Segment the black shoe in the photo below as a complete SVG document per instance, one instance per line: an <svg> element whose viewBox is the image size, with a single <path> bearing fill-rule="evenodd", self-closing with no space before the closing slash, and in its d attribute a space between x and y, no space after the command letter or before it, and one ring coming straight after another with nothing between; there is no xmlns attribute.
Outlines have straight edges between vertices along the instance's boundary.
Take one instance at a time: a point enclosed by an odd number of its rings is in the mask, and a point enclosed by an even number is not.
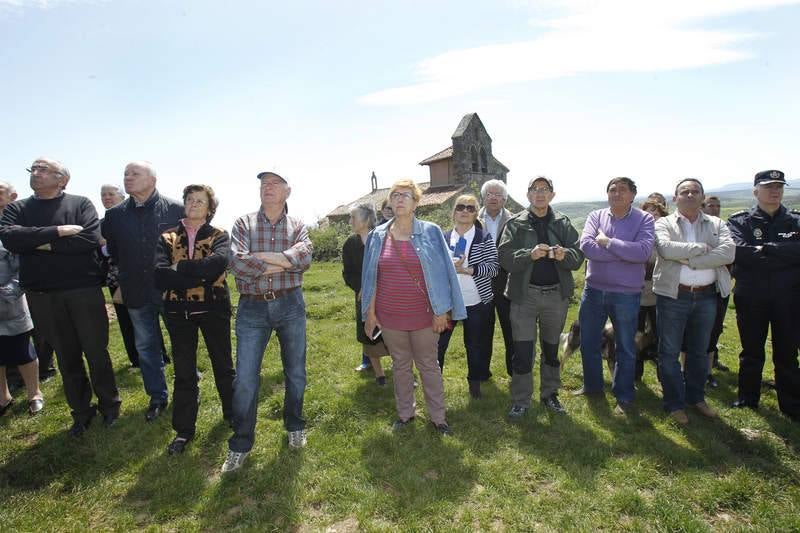
<svg viewBox="0 0 800 533"><path fill-rule="evenodd" d="M172 442L168 446L168 451L169 455L182 454L185 450L186 446L190 440L182 437L175 437Z"/></svg>
<svg viewBox="0 0 800 533"><path fill-rule="evenodd" d="M469 381L469 393L472 399L480 399L482 396L481 389L481 385L480 381Z"/></svg>
<svg viewBox="0 0 800 533"><path fill-rule="evenodd" d="M566 414L566 410L564 408L560 403L556 394L555 393L550 396L546 398L542 398L541 401L542 405L549 410L555 413L562 414Z"/></svg>
<svg viewBox="0 0 800 533"><path fill-rule="evenodd" d="M78 438L82 436L88 428L90 426L91 422L94 417L94 413L84 422L75 421L71 427L68 431L68 435L74 438Z"/></svg>
<svg viewBox="0 0 800 533"><path fill-rule="evenodd" d="M434 424L434 426L436 430L440 435L445 436L451 435L451 431L447 423L442 423L440 424Z"/></svg>
<svg viewBox="0 0 800 533"><path fill-rule="evenodd" d="M108 428L113 427L116 423L118 420L119 416L118 412L117 414L104 414L103 417L103 425Z"/></svg>
<svg viewBox="0 0 800 533"><path fill-rule="evenodd" d="M719 383L718 382L712 374L709 374L707 378L707 384L709 388L714 389L718 388L719 387Z"/></svg>
<svg viewBox="0 0 800 533"><path fill-rule="evenodd" d="M411 423L414 419L414 417L412 417L406 420L399 419L395 421L392 425L392 431L397 431L401 430Z"/></svg>
<svg viewBox="0 0 800 533"><path fill-rule="evenodd" d="M713 366L714 369L721 371L726 372L730 371L729 367L721 363L717 360L715 360Z"/></svg>
<svg viewBox="0 0 800 533"><path fill-rule="evenodd" d="M7 411L10 408L14 405L15 401L13 397L9 400L9 402L4 405L0 406L0 416L3 416Z"/></svg>
<svg viewBox="0 0 800 533"><path fill-rule="evenodd" d="M381 387L386 385L386 377L384 376L380 376L376 378L376 382L378 386L382 386Z"/></svg>
<svg viewBox="0 0 800 533"><path fill-rule="evenodd" d="M145 414L145 418L147 422L152 421L159 417L166 408L168 403L163 403L161 404L151 404Z"/></svg>
<svg viewBox="0 0 800 533"><path fill-rule="evenodd" d="M731 405L732 408L749 408L755 410L758 408L758 405L748 400L739 399L734 402Z"/></svg>

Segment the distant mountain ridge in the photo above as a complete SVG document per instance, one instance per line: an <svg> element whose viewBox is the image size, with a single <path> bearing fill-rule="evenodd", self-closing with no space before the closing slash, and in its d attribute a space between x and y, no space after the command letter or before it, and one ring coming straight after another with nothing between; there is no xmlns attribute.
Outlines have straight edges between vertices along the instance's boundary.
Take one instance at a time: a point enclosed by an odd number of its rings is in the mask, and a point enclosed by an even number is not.
<svg viewBox="0 0 800 533"><path fill-rule="evenodd" d="M753 186L753 182L740 182L736 183L727 184L723 186L708 190L709 193L716 192L736 191L751 190ZM788 180L787 185L791 188L800 187L800 180Z"/></svg>

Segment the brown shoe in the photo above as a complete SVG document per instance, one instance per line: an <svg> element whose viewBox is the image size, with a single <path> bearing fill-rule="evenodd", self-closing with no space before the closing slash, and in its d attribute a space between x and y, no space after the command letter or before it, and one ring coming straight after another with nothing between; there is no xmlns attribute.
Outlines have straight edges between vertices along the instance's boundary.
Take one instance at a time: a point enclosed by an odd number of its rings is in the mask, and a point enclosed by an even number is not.
<svg viewBox="0 0 800 533"><path fill-rule="evenodd" d="M704 401L692 405L694 408L703 415L709 418L717 418L718 416L716 412Z"/></svg>
<svg viewBox="0 0 800 533"><path fill-rule="evenodd" d="M679 409L671 412L669 415L673 420L682 425L686 425L689 421L686 413L683 409Z"/></svg>

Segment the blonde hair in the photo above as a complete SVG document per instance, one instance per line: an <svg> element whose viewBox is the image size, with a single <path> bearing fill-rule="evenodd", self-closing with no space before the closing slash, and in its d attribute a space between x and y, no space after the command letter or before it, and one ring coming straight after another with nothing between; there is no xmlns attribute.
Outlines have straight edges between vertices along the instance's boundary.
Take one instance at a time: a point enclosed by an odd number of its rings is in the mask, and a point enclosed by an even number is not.
<svg viewBox="0 0 800 533"><path fill-rule="evenodd" d="M454 202L451 214L451 219L455 220L456 206L459 204L474 204L476 209L475 213L476 219L480 205L477 199L474 195L470 194L462 194L456 198L455 202Z"/></svg>
<svg viewBox="0 0 800 533"><path fill-rule="evenodd" d="M418 203L422 195L422 191L419 187L413 180L409 179L402 179L395 182L392 186L389 193L389 197L398 189L410 189L415 203Z"/></svg>

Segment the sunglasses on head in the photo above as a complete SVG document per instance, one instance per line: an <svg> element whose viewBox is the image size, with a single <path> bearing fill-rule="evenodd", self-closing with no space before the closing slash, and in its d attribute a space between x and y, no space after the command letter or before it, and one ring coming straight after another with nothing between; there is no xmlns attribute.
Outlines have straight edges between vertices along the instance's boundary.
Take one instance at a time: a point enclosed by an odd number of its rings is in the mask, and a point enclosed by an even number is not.
<svg viewBox="0 0 800 533"><path fill-rule="evenodd" d="M456 212L460 212L465 210L470 213L475 213L477 208L473 205L458 204L454 207Z"/></svg>

